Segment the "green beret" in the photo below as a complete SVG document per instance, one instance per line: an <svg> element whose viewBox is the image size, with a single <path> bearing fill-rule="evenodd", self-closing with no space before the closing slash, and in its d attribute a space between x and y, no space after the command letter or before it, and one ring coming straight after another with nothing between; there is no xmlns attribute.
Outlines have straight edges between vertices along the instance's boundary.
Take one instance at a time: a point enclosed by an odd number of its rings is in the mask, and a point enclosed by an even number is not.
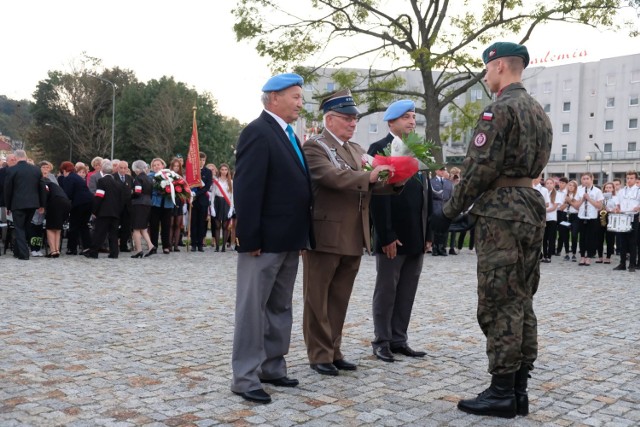
<svg viewBox="0 0 640 427"><path fill-rule="evenodd" d="M517 56L523 59L525 69L529 63L529 54L527 49L524 45L508 42L496 42L487 48L483 53L482 57L485 64L495 59L503 57Z"/></svg>

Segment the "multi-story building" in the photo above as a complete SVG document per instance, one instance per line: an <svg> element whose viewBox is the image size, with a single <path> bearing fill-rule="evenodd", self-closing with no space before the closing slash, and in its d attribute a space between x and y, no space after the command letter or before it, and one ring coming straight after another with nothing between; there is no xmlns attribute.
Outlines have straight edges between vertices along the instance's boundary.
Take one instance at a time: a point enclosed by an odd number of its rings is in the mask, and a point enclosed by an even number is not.
<svg viewBox="0 0 640 427"><path fill-rule="evenodd" d="M627 170L640 170L640 132L639 128L640 110L640 54L603 59L599 61L575 63L548 67L540 66L541 62L527 68L523 77L524 86L543 106L550 118L554 129L554 139L551 157L545 172L547 176L566 176L572 179L579 178L579 174L585 171L593 172L597 183L623 177ZM359 122L354 141L366 148L373 142L385 136L388 130L386 123L382 119L384 113L378 112L364 116ZM317 112L319 103L311 96L332 91L338 88L331 78L332 70L327 69L324 76L314 84L305 85L306 110ZM465 153L471 134L467 131L459 141L443 141L443 155L448 163L459 163ZM491 102L485 89L480 82L454 101L459 105L477 101L483 106ZM419 73L415 71L401 73L405 81L405 89L418 91L422 87ZM307 123L303 120L299 125L298 131L306 138L317 131L322 125L317 122ZM440 125L442 131L452 123L452 116L446 108L441 112ZM424 133L426 121L420 114L417 118L417 133ZM354 70L366 76L367 70ZM362 111L367 111L367 105L359 105Z"/></svg>

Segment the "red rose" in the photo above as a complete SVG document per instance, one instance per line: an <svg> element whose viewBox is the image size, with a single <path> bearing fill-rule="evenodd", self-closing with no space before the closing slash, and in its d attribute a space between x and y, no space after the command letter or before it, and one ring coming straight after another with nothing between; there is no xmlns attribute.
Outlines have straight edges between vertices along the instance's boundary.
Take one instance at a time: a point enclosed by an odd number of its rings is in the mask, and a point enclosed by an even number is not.
<svg viewBox="0 0 640 427"><path fill-rule="evenodd" d="M171 193L171 189L170 186L166 186L165 188L165 192L167 193Z"/></svg>
<svg viewBox="0 0 640 427"><path fill-rule="evenodd" d="M175 191L179 193L183 192L182 191L182 187L178 185L175 186Z"/></svg>

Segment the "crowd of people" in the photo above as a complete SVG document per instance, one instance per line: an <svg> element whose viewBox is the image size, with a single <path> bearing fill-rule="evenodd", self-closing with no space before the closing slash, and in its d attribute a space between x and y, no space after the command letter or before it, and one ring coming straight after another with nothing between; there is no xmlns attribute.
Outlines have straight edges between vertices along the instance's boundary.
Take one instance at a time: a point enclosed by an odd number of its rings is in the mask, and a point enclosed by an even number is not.
<svg viewBox="0 0 640 427"><path fill-rule="evenodd" d="M132 252L131 258L149 257L161 250L164 255L180 251L181 246L190 245L192 251L203 251L208 242L217 251L235 248L235 213L233 199L233 172L225 162L219 166L206 162L206 154L200 153L202 185L193 187L189 203L164 189L169 181L163 181L170 170L174 179L183 178L183 158L176 157L167 164L163 159L155 158L148 164L143 160L135 160L130 166L126 160L94 158L89 167L82 162L63 161L56 170L46 159L36 164L23 150L16 150L4 159L0 172L0 206L2 215L4 247L13 249L14 257L27 260L31 257L59 258L62 252L66 255L83 255L90 258L98 258L100 252L108 253L108 258L118 258L122 252ZM66 230L67 244L64 253L62 241ZM211 241L205 238L211 229Z"/></svg>

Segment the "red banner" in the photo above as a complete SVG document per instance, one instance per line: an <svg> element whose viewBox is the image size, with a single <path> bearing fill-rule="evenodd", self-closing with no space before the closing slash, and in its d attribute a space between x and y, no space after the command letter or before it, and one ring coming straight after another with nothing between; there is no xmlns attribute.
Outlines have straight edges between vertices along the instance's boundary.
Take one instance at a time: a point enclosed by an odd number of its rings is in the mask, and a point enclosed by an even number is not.
<svg viewBox="0 0 640 427"><path fill-rule="evenodd" d="M201 178L201 173L199 153L199 143L198 138L196 116L195 108L194 106L193 125L193 129L186 160L185 179L190 187L201 187L203 184Z"/></svg>

